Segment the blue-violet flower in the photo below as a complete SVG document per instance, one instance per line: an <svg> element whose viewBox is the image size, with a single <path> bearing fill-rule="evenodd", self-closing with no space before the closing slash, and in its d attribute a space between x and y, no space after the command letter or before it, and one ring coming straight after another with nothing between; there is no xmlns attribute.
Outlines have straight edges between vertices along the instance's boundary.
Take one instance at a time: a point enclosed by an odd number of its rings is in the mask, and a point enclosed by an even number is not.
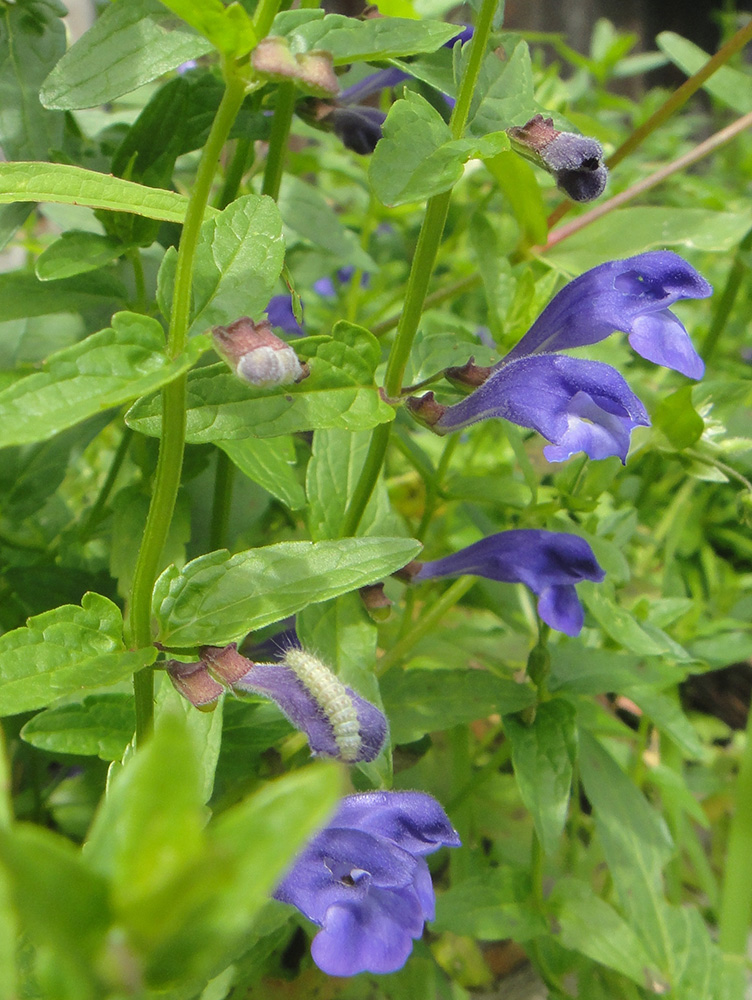
<svg viewBox="0 0 752 1000"><path fill-rule="evenodd" d="M538 596L538 614L549 626L570 636L579 635L583 624L583 611L574 586L585 579L600 583L605 575L588 543L580 537L564 533L533 529L515 529L491 535L463 549L437 560L413 564L419 571L411 570L408 577L416 582L441 577L471 574L502 582L523 583Z"/></svg>
<svg viewBox="0 0 752 1000"><path fill-rule="evenodd" d="M351 976L361 972L390 973L402 968L412 949L412 940L421 936L425 921L434 918L435 896L425 856L444 846L460 846L459 837L439 803L424 792L386 791L352 795L345 798L327 827L315 836L296 859L275 891L274 897L297 907L310 920L322 927L312 943L312 957L321 970L333 976Z"/></svg>
<svg viewBox="0 0 752 1000"><path fill-rule="evenodd" d="M678 255L669 251L654 251L596 266L568 284L554 298L518 344L501 361L483 373L483 383L461 402L447 407L434 402L433 392L407 401L414 415L442 435L490 417L501 417L519 425L535 429L552 443L543 450L548 461L561 461L581 450L594 459L617 455L625 463L632 428L651 423L643 405L617 370L606 364L562 355L553 352L598 343L616 330L627 333L631 346L643 357L695 379L701 378L705 368L685 329L668 307L684 298L705 298L713 292L707 281Z"/></svg>

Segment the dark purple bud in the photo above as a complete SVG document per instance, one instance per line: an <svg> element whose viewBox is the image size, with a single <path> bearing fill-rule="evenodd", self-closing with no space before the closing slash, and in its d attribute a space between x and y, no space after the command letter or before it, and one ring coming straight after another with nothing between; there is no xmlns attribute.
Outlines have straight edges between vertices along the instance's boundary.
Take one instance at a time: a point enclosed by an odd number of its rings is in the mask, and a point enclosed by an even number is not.
<svg viewBox="0 0 752 1000"><path fill-rule="evenodd" d="M387 114L377 108L366 106L353 106L351 107L334 107L326 120L346 148L362 155L372 154L376 145L382 137L382 127Z"/></svg>
<svg viewBox="0 0 752 1000"><path fill-rule="evenodd" d="M341 92L338 102L342 105L358 105L368 97L387 89L394 88L406 80L410 79L410 74L395 67L381 70L366 77Z"/></svg>
<svg viewBox="0 0 752 1000"><path fill-rule="evenodd" d="M213 331L214 346L217 351L243 381L260 388L270 388L299 382L308 375L308 367L301 364L293 349L272 332L270 323L265 321L255 324L249 317L243 317L226 327L216 326Z"/></svg>
<svg viewBox="0 0 752 1000"><path fill-rule="evenodd" d="M506 129L517 151L532 159L554 176L558 186L575 201L586 202L597 198L603 191L607 182L608 172L603 162L603 149L596 139L554 129L552 118L545 118L539 114L520 127Z"/></svg>
<svg viewBox="0 0 752 1000"><path fill-rule="evenodd" d="M321 927L312 944L312 957L321 970L332 976L351 976L360 972L389 973L402 968L412 949L412 940L421 936L425 921L434 918L435 899L429 871L423 856L443 846L460 846L460 840L440 804L426 793L389 791L347 796L328 826L314 837L298 856L273 894L277 899L294 905L309 919Z"/></svg>
<svg viewBox="0 0 752 1000"><path fill-rule="evenodd" d="M548 625L571 636L577 636L582 628L583 613L574 585L584 580L601 582L605 575L589 545L584 539L569 534L539 530L518 529L494 534L442 559L425 562L413 579L417 582L438 577L471 574L502 582L524 583L539 597L538 610L541 617Z"/></svg>

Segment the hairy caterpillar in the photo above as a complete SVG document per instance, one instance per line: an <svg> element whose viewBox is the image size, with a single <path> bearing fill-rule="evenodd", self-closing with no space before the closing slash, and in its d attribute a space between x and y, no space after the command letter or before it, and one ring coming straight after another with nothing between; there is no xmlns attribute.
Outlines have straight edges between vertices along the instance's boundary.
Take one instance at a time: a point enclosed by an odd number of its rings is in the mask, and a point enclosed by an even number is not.
<svg viewBox="0 0 752 1000"><path fill-rule="evenodd" d="M292 670L321 708L332 728L335 741L340 750L342 760L351 762L357 760L362 746L359 720L355 706L344 685L324 663L314 656L299 649L288 649L284 662Z"/></svg>

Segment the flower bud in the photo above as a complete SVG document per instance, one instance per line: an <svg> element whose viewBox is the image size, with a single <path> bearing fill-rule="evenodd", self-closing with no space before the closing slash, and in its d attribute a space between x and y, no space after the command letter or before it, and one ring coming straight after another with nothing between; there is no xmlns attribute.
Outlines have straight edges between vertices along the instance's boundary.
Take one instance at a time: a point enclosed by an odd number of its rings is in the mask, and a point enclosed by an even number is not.
<svg viewBox="0 0 752 1000"><path fill-rule="evenodd" d="M274 334L268 321L255 324L249 317L243 317L226 327L216 326L213 331L214 346L217 351L243 381L260 388L270 388L299 382L308 375L308 366L300 363L293 349Z"/></svg>
<svg viewBox="0 0 752 1000"><path fill-rule="evenodd" d="M209 673L206 665L203 661L187 663L169 659L164 665L175 688L182 695L194 706L205 711L213 711L220 695L225 691L225 687L214 679Z"/></svg>
<svg viewBox="0 0 752 1000"><path fill-rule="evenodd" d="M362 155L368 155L373 153L377 143L382 137L382 127L386 117L385 113L377 108L368 106L352 106L350 107L335 107L326 118L334 132L346 148Z"/></svg>
<svg viewBox="0 0 752 1000"><path fill-rule="evenodd" d="M516 151L529 158L553 175L559 188L575 201L584 202L594 200L603 192L609 172L603 162L603 150L598 140L573 133L560 131L554 128L552 119L538 114L521 127L512 127L506 130Z"/></svg>
<svg viewBox="0 0 752 1000"><path fill-rule="evenodd" d="M339 92L339 82L334 71L331 53L320 50L295 55L290 49L287 39L277 36L268 36L260 41L252 53L251 60L253 68L257 73L272 80L280 82L291 80L295 82L307 93L320 97L335 97Z"/></svg>

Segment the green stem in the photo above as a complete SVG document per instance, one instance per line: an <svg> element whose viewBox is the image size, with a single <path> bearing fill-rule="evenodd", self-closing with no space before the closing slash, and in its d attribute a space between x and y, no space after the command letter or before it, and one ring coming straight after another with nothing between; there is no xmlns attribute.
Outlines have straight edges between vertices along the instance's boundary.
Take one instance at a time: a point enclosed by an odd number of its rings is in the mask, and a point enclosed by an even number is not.
<svg viewBox="0 0 752 1000"><path fill-rule="evenodd" d="M272 124L266 163L261 193L272 197L275 201L278 197L283 173L284 158L291 126L293 112L296 99L296 89L293 83L283 83L279 85Z"/></svg>
<svg viewBox="0 0 752 1000"><path fill-rule="evenodd" d="M540 840L536 831L534 829L532 833L531 850L531 876L533 901L536 907L542 912L545 908L543 888L544 864L544 854Z"/></svg>
<svg viewBox="0 0 752 1000"><path fill-rule="evenodd" d="M452 193L451 189L429 199L414 254L408 279L404 304L387 362L384 386L387 398L399 399L406 366L425 303L427 292L441 241ZM454 140L462 137L485 50L498 0L483 0L472 41L467 65L456 104L450 120L450 129ZM391 425L385 424L376 428L354 495L345 514L343 532L346 536L354 534L376 483L387 449Z"/></svg>
<svg viewBox="0 0 752 1000"><path fill-rule="evenodd" d="M482 280L480 274L472 274L426 296L424 303L424 308L432 308L480 285ZM375 337L384 335L397 327L401 314L397 313L369 327Z"/></svg>
<svg viewBox="0 0 752 1000"><path fill-rule="evenodd" d="M745 745L736 782L735 797L735 810L731 823L727 847L721 896L719 924L719 941L722 951L732 955L744 955L746 952L752 913L752 711L748 717Z"/></svg>
<svg viewBox="0 0 752 1000"><path fill-rule="evenodd" d="M280 0L260 0L255 12L253 22L253 27L257 37L260 40L268 35L280 6Z"/></svg>
<svg viewBox="0 0 752 1000"><path fill-rule="evenodd" d="M234 152L226 171L224 183L216 203L217 207L221 210L227 207L236 197L243 177L252 161L253 147L253 140L249 137L243 137L237 139Z"/></svg>
<svg viewBox="0 0 752 1000"><path fill-rule="evenodd" d="M82 540L86 540L97 523L115 482L124 461L134 432L129 427L125 427L119 444L104 482L97 497L80 529L80 536Z"/></svg>
<svg viewBox="0 0 752 1000"><path fill-rule="evenodd" d="M752 247L752 230L750 230L742 240L738 248L722 294L718 299L711 324L701 349L702 356L707 363L715 352L718 343L733 308L738 292L747 269L744 257Z"/></svg>
<svg viewBox="0 0 752 1000"><path fill-rule="evenodd" d="M416 644L430 632L435 626L439 624L444 616L472 587L476 581L475 577L469 576L464 576L455 581L441 596L437 602L427 611L407 634L401 639L382 657L377 667L377 673L380 677L404 658Z"/></svg>
<svg viewBox="0 0 752 1000"><path fill-rule="evenodd" d="M162 434L154 486L145 528L136 563L130 599L127 635L131 648L142 648L151 644L151 597L173 513L181 476L185 437L185 410L186 376L181 376L162 390ZM189 324L194 260L201 227L219 157L245 93L245 80L228 72L225 91L199 162L195 183L189 199L178 252L169 330L167 340L167 353L170 358L178 358L185 349ZM136 703L136 743L142 742L151 729L153 721L153 668L145 668L134 676Z"/></svg>
<svg viewBox="0 0 752 1000"><path fill-rule="evenodd" d="M217 457L213 503L210 531L210 547L211 551L226 547L235 467L226 452L218 448Z"/></svg>
<svg viewBox="0 0 752 1000"><path fill-rule="evenodd" d="M138 248L132 248L127 255L131 262L134 274L134 278L136 295L136 310L143 313L147 313L147 300L145 279L141 254Z"/></svg>
<svg viewBox="0 0 752 1000"><path fill-rule="evenodd" d="M455 795L446 806L447 814L452 815L459 806L493 775L511 758L511 743L505 739L488 760Z"/></svg>

